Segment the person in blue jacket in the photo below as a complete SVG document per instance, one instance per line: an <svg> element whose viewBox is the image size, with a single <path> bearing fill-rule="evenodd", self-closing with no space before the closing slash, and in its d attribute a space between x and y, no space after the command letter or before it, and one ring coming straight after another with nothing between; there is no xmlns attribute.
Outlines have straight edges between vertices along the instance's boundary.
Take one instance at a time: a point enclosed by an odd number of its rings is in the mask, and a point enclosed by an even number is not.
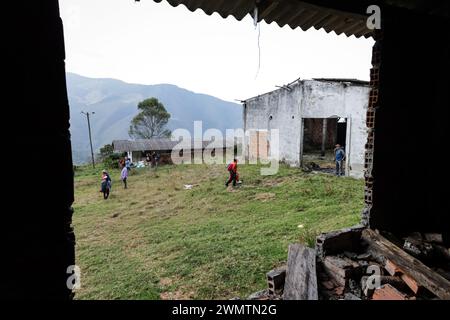
<svg viewBox="0 0 450 320"><path fill-rule="evenodd" d="M342 148L340 144L336 144L334 151L336 166L336 175L338 176L342 176L343 174L343 165L345 158L345 152L343 148Z"/></svg>

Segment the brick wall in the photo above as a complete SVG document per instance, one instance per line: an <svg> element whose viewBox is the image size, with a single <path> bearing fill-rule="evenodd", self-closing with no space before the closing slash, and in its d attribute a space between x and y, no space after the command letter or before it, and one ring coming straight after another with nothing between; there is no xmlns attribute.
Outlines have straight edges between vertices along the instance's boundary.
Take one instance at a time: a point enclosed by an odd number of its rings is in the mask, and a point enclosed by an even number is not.
<svg viewBox="0 0 450 320"><path fill-rule="evenodd" d="M366 119L366 123L368 132L367 141L365 147L365 193L364 191L365 208L362 214L362 225L368 225L369 221L370 211L372 207L373 199L373 189L374 179L372 170L373 168L375 128L375 119L376 111L379 107L379 83L381 63L382 36L382 32L376 32L374 37L376 41L372 50L372 67L370 71L370 82L371 90L369 96L369 101Z"/></svg>

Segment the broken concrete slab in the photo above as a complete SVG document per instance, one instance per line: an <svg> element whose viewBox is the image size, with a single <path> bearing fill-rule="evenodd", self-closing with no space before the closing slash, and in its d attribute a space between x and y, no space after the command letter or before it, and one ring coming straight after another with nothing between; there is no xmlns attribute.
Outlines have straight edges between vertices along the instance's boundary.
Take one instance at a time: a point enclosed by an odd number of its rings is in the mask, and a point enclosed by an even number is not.
<svg viewBox="0 0 450 320"><path fill-rule="evenodd" d="M282 294L285 282L286 272L286 266L282 266L284 267L277 268L272 270L266 274L267 278L267 282L268 286L269 294L273 296L276 295L280 295Z"/></svg>
<svg viewBox="0 0 450 320"><path fill-rule="evenodd" d="M316 247L317 253L319 258L323 258L326 255L330 255L341 252L345 251L354 252L358 252L360 248L359 248L361 233L364 227L359 225L353 227L327 233L323 233L319 235L316 239Z"/></svg>

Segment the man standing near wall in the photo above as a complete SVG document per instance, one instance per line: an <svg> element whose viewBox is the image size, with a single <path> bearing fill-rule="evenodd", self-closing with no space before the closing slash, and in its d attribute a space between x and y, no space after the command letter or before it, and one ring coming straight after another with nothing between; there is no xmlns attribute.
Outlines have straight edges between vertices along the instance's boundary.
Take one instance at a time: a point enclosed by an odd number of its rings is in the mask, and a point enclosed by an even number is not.
<svg viewBox="0 0 450 320"><path fill-rule="evenodd" d="M343 174L343 165L345 157L345 152L343 148L342 148L340 144L336 144L334 151L336 166L336 175L338 176L342 176Z"/></svg>

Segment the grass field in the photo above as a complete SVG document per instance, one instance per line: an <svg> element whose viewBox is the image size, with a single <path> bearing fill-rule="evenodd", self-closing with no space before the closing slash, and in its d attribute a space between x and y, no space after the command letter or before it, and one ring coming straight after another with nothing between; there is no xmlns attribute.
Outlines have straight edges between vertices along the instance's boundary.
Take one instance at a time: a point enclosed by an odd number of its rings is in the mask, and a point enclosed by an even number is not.
<svg viewBox="0 0 450 320"><path fill-rule="evenodd" d="M113 189L109 199L104 201L99 190L100 170L83 168L76 171L75 182L75 197L73 223L77 240L77 263L81 269L81 287L76 294L76 299L227 299L237 296L245 298L248 294L266 288L265 273L286 260L288 244L294 242L305 242L311 245L316 234L357 224L363 205L363 181L322 174L306 174L299 169L282 166L276 176L260 176L258 166L239 166L243 186L235 189L223 186L227 176L225 165L212 166L192 165L188 166L167 166L159 168L156 172L147 168L133 169L129 178L129 188L125 191L120 184L119 171L112 171ZM193 188L189 190L184 189L184 184L192 184Z"/></svg>

